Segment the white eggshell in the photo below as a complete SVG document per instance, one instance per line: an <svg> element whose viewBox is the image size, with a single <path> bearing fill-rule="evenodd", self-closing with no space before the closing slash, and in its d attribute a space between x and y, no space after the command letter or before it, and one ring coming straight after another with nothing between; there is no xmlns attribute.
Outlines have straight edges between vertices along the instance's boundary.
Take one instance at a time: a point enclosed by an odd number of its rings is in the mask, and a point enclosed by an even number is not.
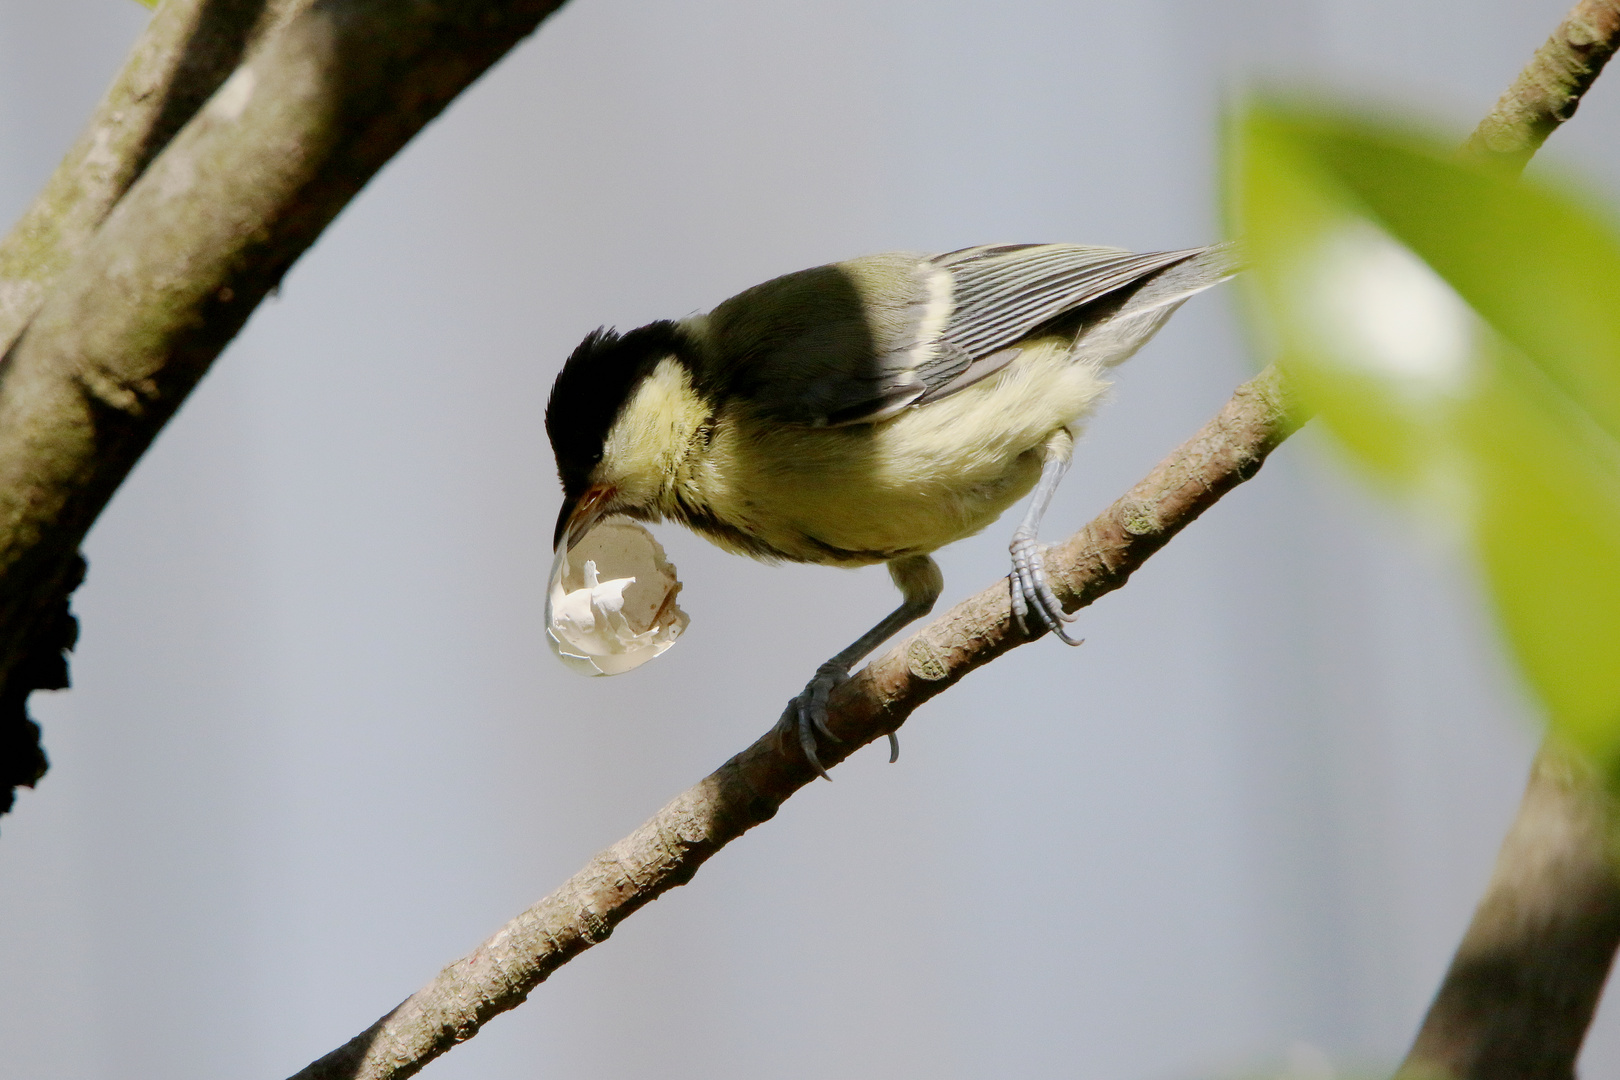
<svg viewBox="0 0 1620 1080"><path fill-rule="evenodd" d="M599 522L568 552L558 551L553 565L547 599L548 638L555 653L573 669L589 675L612 675L632 670L671 647L690 622L675 600L682 585L660 544L643 525L618 517Z"/></svg>

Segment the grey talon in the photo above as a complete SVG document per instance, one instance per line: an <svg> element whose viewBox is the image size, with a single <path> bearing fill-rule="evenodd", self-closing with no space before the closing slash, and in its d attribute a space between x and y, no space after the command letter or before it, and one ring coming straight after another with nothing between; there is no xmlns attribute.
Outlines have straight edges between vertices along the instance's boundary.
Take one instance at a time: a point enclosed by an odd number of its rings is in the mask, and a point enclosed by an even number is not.
<svg viewBox="0 0 1620 1080"><path fill-rule="evenodd" d="M797 725L801 744L808 759L822 777L831 780L815 754L815 736L818 731L833 743L842 743L842 739L830 731L826 724L827 701L833 689L848 679L852 667L906 625L928 614L942 591L944 581L937 565L928 555L909 555L891 560L888 565L892 578L902 594L902 604L848 647L823 664L798 698ZM897 741L891 734L891 761L898 759Z"/></svg>
<svg viewBox="0 0 1620 1080"><path fill-rule="evenodd" d="M1033 609L1043 627L1069 645L1080 645L1084 639L1072 639L1062 627L1076 620L1079 614L1066 612L1046 581L1044 554L1036 540L1040 522L1069 464L1073 443L1072 435L1065 429L1053 437L1046 446L1041 473L1028 509L1009 546L1013 569L1010 579L1012 612L1015 623L1023 634L1029 635L1028 611Z"/></svg>
<svg viewBox="0 0 1620 1080"><path fill-rule="evenodd" d="M624 334L604 327L586 336L557 374L544 414L564 493L551 545L558 567L599 523L613 517L681 523L727 549L765 560L855 567L886 561L904 602L829 662L838 674L819 672L780 724L783 742L794 735L818 775L817 741L834 746L826 717L830 690L873 650L931 609L943 586L930 552L980 531L1033 485L1033 497L1012 542L1011 619L1030 638L1050 629L1065 641L1066 615L1045 581L1037 529L1070 460L1075 433L1107 385L1106 372L1135 353L1187 298L1237 273L1239 253L1230 245L1141 254L1075 244L986 244L934 255L893 251L775 277L689 319L656 321Z"/></svg>
<svg viewBox="0 0 1620 1080"><path fill-rule="evenodd" d="M813 730L804 722L802 714L797 717L796 726L801 748L808 762L816 773L822 778L831 781L830 776L820 762L816 749Z"/></svg>

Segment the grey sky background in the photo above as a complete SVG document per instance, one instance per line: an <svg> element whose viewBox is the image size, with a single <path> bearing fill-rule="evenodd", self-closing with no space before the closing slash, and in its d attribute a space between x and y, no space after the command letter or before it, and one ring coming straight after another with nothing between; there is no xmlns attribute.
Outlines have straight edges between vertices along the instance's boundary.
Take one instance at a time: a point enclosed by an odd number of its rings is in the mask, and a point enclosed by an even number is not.
<svg viewBox="0 0 1620 1080"><path fill-rule="evenodd" d="M54 768L0 825L0 1077L283 1077L350 1037L768 726L817 665L894 604L885 572L761 567L662 527L693 625L678 647L633 675L588 681L563 669L544 645L543 596L558 491L540 416L551 377L585 331L701 310L765 277L861 252L1052 240L1179 248L1218 237L1216 139L1222 106L1245 85L1299 79L1421 109L1461 137L1558 21L1567 0L1027 0L989 4L904 0L574 0L391 163L287 278L144 460L91 535L72 692L35 697ZM819 783L425 1074L430 1077L972 1078L1043 1075L1172 1080L1291 1062L1297 1080L1393 1062L1408 1042L1484 884L1534 750L1534 715L1504 664L1465 567L1405 518L1367 498L1309 432L1082 619L1083 649L1043 642L1012 654L923 709L904 729L898 766L871 747ZM1196 298L1123 372L1046 521L1050 539L1077 528L1212 414L1253 364L1227 289ZM130 0L0 0L0 212L17 215L71 141L147 14ZM1620 90L1611 74L1546 156L1620 193ZM1005 574L1009 520L942 553L950 602ZM1587 1050L1588 1075L1620 1072L1620 1016L1606 1007Z"/></svg>

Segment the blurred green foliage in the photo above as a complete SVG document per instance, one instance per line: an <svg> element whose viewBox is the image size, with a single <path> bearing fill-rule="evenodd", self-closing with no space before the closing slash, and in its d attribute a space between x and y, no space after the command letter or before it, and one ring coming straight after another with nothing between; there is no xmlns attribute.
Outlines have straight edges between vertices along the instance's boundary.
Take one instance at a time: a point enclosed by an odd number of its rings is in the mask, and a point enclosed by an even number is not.
<svg viewBox="0 0 1620 1080"><path fill-rule="evenodd" d="M1550 184L1516 179L1425 135L1328 108L1272 103L1249 105L1230 124L1226 149L1229 215L1251 261L1247 293L1252 324L1304 401L1370 476L1466 538L1475 553L1510 646L1555 731L1613 776L1620 776L1620 240L1608 215L1593 200Z"/></svg>

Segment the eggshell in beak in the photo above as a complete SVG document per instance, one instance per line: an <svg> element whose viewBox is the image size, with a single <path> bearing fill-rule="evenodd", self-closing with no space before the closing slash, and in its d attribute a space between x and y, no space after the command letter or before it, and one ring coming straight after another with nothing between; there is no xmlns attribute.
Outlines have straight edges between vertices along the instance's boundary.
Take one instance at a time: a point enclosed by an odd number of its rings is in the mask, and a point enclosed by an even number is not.
<svg viewBox="0 0 1620 1080"><path fill-rule="evenodd" d="M549 584L546 610L548 638L554 652L572 669L588 675L613 675L632 670L671 647L690 622L675 600L682 585L660 544L643 525L623 518L611 518L598 522L568 551L566 541L556 551Z"/></svg>

